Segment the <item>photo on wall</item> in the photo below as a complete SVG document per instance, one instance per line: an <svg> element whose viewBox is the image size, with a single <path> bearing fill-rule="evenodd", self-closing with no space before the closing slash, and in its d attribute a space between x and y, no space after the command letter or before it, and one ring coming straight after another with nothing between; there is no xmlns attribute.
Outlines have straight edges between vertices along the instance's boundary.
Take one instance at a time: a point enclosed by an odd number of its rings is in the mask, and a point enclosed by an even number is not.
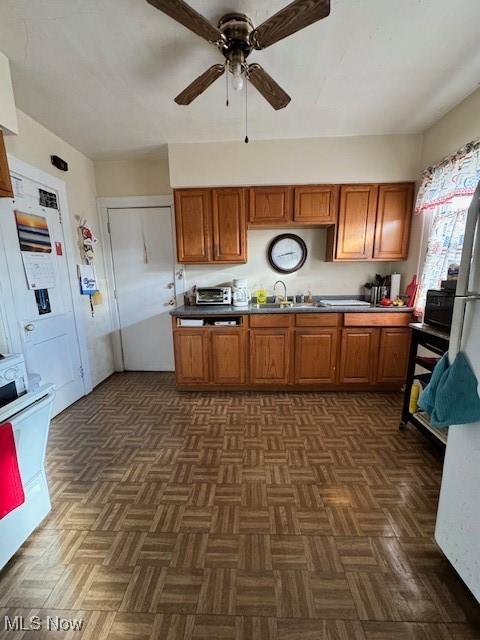
<svg viewBox="0 0 480 640"><path fill-rule="evenodd" d="M52 249L50 236L46 217L27 213L16 210L15 215L17 229L21 251L47 253L51 253Z"/></svg>

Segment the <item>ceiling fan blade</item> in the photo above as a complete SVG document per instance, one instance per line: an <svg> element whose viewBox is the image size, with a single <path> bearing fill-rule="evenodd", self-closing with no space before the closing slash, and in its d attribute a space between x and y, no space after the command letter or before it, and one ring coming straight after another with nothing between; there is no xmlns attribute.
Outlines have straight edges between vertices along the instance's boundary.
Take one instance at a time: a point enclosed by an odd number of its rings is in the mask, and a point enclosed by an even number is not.
<svg viewBox="0 0 480 640"><path fill-rule="evenodd" d="M213 25L205 18L188 4L182 0L147 0L147 2L172 18L201 37L212 43L214 43L224 39L223 33Z"/></svg>
<svg viewBox="0 0 480 640"><path fill-rule="evenodd" d="M330 12L330 0L296 0L265 21L250 34L250 41L255 49L263 49L296 32L328 16Z"/></svg>
<svg viewBox="0 0 480 640"><path fill-rule="evenodd" d="M175 102L180 105L188 105L206 90L216 80L224 74L225 70L225 65L217 64L211 67L197 78L175 98Z"/></svg>
<svg viewBox="0 0 480 640"><path fill-rule="evenodd" d="M290 97L266 71L259 64L255 63L249 65L249 69L248 78L251 83L259 92L271 105L276 111L286 107L292 99Z"/></svg>

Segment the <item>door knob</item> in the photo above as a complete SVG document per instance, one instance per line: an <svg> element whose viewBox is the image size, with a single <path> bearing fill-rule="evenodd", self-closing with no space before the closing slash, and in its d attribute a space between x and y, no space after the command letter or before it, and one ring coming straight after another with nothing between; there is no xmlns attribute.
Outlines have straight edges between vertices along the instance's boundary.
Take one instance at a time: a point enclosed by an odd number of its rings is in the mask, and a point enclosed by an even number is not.
<svg viewBox="0 0 480 640"><path fill-rule="evenodd" d="M169 306L175 306L176 302L175 299L171 299L168 303Z"/></svg>
<svg viewBox="0 0 480 640"><path fill-rule="evenodd" d="M34 331L35 327L33 323L29 323L25 325L24 328L25 331L30 332Z"/></svg>
<svg viewBox="0 0 480 640"><path fill-rule="evenodd" d="M167 286L168 289L173 289L175 285L175 282L170 282Z"/></svg>

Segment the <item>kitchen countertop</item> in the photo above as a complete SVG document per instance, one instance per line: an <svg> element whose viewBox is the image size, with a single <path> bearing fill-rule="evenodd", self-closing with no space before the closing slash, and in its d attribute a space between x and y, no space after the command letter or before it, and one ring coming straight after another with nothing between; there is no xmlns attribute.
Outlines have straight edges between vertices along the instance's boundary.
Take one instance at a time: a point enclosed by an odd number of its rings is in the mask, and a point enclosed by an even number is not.
<svg viewBox="0 0 480 640"><path fill-rule="evenodd" d="M200 305L196 306L180 306L169 312L173 316L187 316L191 317L213 315L243 315L289 313L366 313L379 312L383 313L400 312L412 312L414 309L407 307L386 307L370 305L368 306L338 306L334 307L328 306L297 306L277 308L273 307L259 308L255 305L245 308L238 308L231 305Z"/></svg>

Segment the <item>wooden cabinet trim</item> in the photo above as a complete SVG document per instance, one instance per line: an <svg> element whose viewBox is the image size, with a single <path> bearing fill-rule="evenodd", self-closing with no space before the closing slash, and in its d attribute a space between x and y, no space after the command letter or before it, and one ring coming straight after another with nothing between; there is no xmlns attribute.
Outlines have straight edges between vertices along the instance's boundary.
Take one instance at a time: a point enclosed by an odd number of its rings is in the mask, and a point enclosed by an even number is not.
<svg viewBox="0 0 480 640"><path fill-rule="evenodd" d="M297 224L318 224L331 225L336 223L338 206L339 185L300 185L294 187L294 198L293 221ZM327 200L322 215L312 209L319 206L315 200L315 196L323 195L327 193Z"/></svg>
<svg viewBox="0 0 480 640"><path fill-rule="evenodd" d="M405 326L412 322L412 314L408 312L375 312L365 313L358 312L354 313L344 313L344 325L347 327L367 327L398 326L400 327Z"/></svg>
<svg viewBox="0 0 480 640"><path fill-rule="evenodd" d="M267 314L255 314L250 316L249 321L250 327L270 328L283 327L289 327L293 325L294 314Z"/></svg>
<svg viewBox="0 0 480 640"><path fill-rule="evenodd" d="M247 192L246 188L224 188L212 190L212 222L213 244L213 262L247 262L247 242L246 231L247 225L246 214ZM226 196L237 198L236 208L232 211L228 211L225 206L221 206L220 199Z"/></svg>
<svg viewBox="0 0 480 640"><path fill-rule="evenodd" d="M283 186L254 186L249 188L249 224L253 226L280 226L291 223L293 218L293 187L288 185ZM267 201L263 204L268 209L272 206L276 206L269 201L274 198L281 198L280 209L278 213L273 212L272 215L260 215L257 197Z"/></svg>
<svg viewBox="0 0 480 640"><path fill-rule="evenodd" d="M340 201L337 228L336 232L335 259L353 261L372 260L373 252L378 187L374 184L360 184L358 185L341 185L340 190ZM357 202L355 210L351 203L349 207L349 198L350 194L365 194L367 199L366 203ZM356 230L351 221L350 216L354 217L356 221ZM358 243L358 249L349 246L353 243Z"/></svg>
<svg viewBox="0 0 480 640"><path fill-rule="evenodd" d="M411 219L413 211L413 203L414 187L413 183L399 183L395 184L379 184L373 255L374 260L407 260L410 236ZM398 194L401 200L390 204L391 209L387 212L387 199L389 194Z"/></svg>
<svg viewBox="0 0 480 640"><path fill-rule="evenodd" d="M295 323L297 327L335 327L341 325L342 314L326 312L327 313L313 313L295 314Z"/></svg>
<svg viewBox="0 0 480 640"><path fill-rule="evenodd" d="M0 128L0 197L13 198L14 196L8 163L5 145L3 132Z"/></svg>
<svg viewBox="0 0 480 640"><path fill-rule="evenodd" d="M211 189L181 189L174 192L177 251L177 258L179 263L188 264L207 263L212 261L211 199ZM197 196L201 201L201 207L199 224L192 225L192 212L188 211L183 203L184 198ZM187 215L189 221L187 224Z"/></svg>

